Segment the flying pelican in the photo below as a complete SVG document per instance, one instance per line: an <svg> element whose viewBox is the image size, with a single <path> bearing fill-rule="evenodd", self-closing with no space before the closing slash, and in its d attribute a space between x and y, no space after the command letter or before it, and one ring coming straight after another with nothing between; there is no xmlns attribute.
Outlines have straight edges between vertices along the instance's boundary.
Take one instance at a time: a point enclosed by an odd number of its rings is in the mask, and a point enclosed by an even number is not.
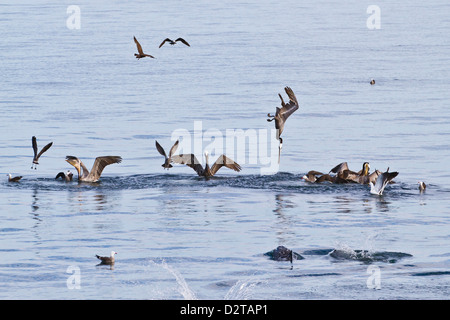
<svg viewBox="0 0 450 320"><path fill-rule="evenodd" d="M136 44L138 52L138 54L136 53L134 54L137 59L143 58L145 57L156 58L150 55L144 53L142 47L136 38L134 36L134 41Z"/></svg>
<svg viewBox="0 0 450 320"><path fill-rule="evenodd" d="M419 185L419 189L421 193L425 191L426 187L426 185L423 181L419 181L418 183Z"/></svg>
<svg viewBox="0 0 450 320"><path fill-rule="evenodd" d="M174 167L169 163L172 161L172 157L176 150L178 146L179 140L177 140L170 150L169 152L169 156L166 155L165 151L160 144L156 141L155 141L158 152L165 157L165 161L163 165L162 163L162 167L168 169Z"/></svg>
<svg viewBox="0 0 450 320"><path fill-rule="evenodd" d="M67 182L69 182L73 180L73 173L69 170L66 172L68 173L60 172L56 175L55 180L59 178Z"/></svg>
<svg viewBox="0 0 450 320"><path fill-rule="evenodd" d="M283 140L281 137L284 127L286 121L290 115L296 111L299 107L298 102L294 93L290 87L285 87L285 91L287 94L290 100L288 104L285 103L280 93L279 95L281 102L282 108L277 107L275 115L268 114L269 119L266 120L269 122L275 120L275 127L277 130L277 138L279 141L279 150L278 163L280 163L280 157L282 146Z"/></svg>
<svg viewBox="0 0 450 320"><path fill-rule="evenodd" d="M77 157L71 156L66 156L66 161L77 169L78 175L78 181L91 182L97 182L99 179L104 168L108 165L115 163L120 163L123 159L119 156L107 156L97 157L90 172L81 161ZM82 168L82 173L80 172Z"/></svg>
<svg viewBox="0 0 450 320"><path fill-rule="evenodd" d="M6 176L8 176L8 182L18 182L22 177L23 176L18 176L12 177L12 175L10 173Z"/></svg>
<svg viewBox="0 0 450 320"><path fill-rule="evenodd" d="M111 257L105 257L97 255L96 256L100 261L101 259L101 264L112 265L115 263L115 258L114 256L118 253L114 251L111 251L110 256Z"/></svg>
<svg viewBox="0 0 450 320"><path fill-rule="evenodd" d="M35 136L33 136L32 139L32 145L34 153L33 161L32 164L31 169L33 169L33 164L35 170L37 169L38 161L41 155L45 152L52 146L53 142L48 143L47 145L43 147L41 151L38 153L37 141Z"/></svg>
<svg viewBox="0 0 450 320"><path fill-rule="evenodd" d="M168 38L167 38L159 45L159 49L160 48L167 42L172 45L177 44L175 43L179 41L181 42L187 46L191 47L190 46L189 43L185 40L182 38L178 38L174 41Z"/></svg>
<svg viewBox="0 0 450 320"><path fill-rule="evenodd" d="M387 168L386 172L383 173L378 176L376 180L375 184L372 182L368 183L370 184L370 193L372 194L379 195L381 196L387 184L399 174L398 172L389 172L389 168Z"/></svg>
<svg viewBox="0 0 450 320"><path fill-rule="evenodd" d="M216 161L210 169L209 165L209 154L205 150L205 156L206 164L204 169L197 159L194 154L183 154L171 156L174 163L185 164L195 170L199 176L210 177L214 176L219 169L224 166L237 172L238 172L242 169L239 164L222 154Z"/></svg>

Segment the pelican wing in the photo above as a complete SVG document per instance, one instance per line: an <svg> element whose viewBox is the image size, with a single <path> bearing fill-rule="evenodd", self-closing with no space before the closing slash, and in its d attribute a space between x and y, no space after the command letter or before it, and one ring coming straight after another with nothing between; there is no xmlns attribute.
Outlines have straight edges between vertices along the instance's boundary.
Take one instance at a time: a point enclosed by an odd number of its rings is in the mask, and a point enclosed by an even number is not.
<svg viewBox="0 0 450 320"><path fill-rule="evenodd" d="M172 147L169 152L169 158L171 158L176 151L178 147L179 141L180 140L177 140Z"/></svg>
<svg viewBox="0 0 450 320"><path fill-rule="evenodd" d="M285 104L280 94L280 97L282 101L282 107L279 112L281 116L282 116L284 120L287 120L290 115L296 111L299 107L298 102L294 93L290 87L285 87L285 90L290 100L288 104Z"/></svg>
<svg viewBox="0 0 450 320"><path fill-rule="evenodd" d="M88 181L96 181L100 178L101 174L105 167L111 164L118 163L122 162L122 158L119 156L101 156L103 157L98 157L96 158L93 166L87 178Z"/></svg>
<svg viewBox="0 0 450 320"><path fill-rule="evenodd" d="M337 165L328 172L330 172L338 174L343 172L345 170L349 170L347 162L343 162Z"/></svg>
<svg viewBox="0 0 450 320"><path fill-rule="evenodd" d="M144 54L143 50L140 44L136 38L134 36L134 42L136 43L137 49L140 54Z"/></svg>
<svg viewBox="0 0 450 320"><path fill-rule="evenodd" d="M166 42L171 42L172 40L168 38L166 38L166 40L165 38L159 46L160 49L165 43Z"/></svg>
<svg viewBox="0 0 450 320"><path fill-rule="evenodd" d="M190 47L190 45L187 41L182 38L179 38L174 41L177 42L179 41L186 45Z"/></svg>
<svg viewBox="0 0 450 320"><path fill-rule="evenodd" d="M163 148L157 141L155 141L156 147L159 153L165 157L166 159L167 157L167 156L164 149Z"/></svg>
<svg viewBox="0 0 450 320"><path fill-rule="evenodd" d="M41 155L45 152L52 146L53 142L48 143L45 147L44 145L43 149L38 153L37 158L38 159L39 159Z"/></svg>
<svg viewBox="0 0 450 320"><path fill-rule="evenodd" d="M36 160L37 156L38 150L36 138L34 135L32 138L32 145L34 153L34 157Z"/></svg>
<svg viewBox="0 0 450 320"><path fill-rule="evenodd" d="M221 155L216 161L211 168L211 173L214 175L220 168L224 166L237 172L239 172L241 169L240 165L231 159L225 156L226 155Z"/></svg>
<svg viewBox="0 0 450 320"><path fill-rule="evenodd" d="M194 154L181 154L179 155L174 155L172 158L173 162L180 164L184 164L192 168L196 171L198 175L202 175L203 171L204 171L203 167L195 156Z"/></svg>

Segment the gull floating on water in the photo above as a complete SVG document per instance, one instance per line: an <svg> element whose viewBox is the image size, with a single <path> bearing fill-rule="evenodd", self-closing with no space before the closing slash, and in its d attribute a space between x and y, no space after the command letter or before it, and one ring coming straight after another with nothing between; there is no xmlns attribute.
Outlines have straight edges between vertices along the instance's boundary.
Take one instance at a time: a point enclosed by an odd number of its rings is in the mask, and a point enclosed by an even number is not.
<svg viewBox="0 0 450 320"><path fill-rule="evenodd" d="M34 164L34 169L36 170L39 163L38 161L42 154L45 152L52 146L53 142L51 142L44 146L40 152L38 153L37 141L35 136L33 136L32 139L32 145L34 153L33 162L31 168L32 170Z"/></svg>
<svg viewBox="0 0 450 320"><path fill-rule="evenodd" d="M370 184L370 193L372 194L379 195L381 196L387 184L399 174L398 172L389 172L389 168L387 168L386 172L381 173L377 178L375 184L372 182L368 183Z"/></svg>
<svg viewBox="0 0 450 320"><path fill-rule="evenodd" d="M175 43L179 41L181 42L187 46L191 47L190 46L189 43L185 40L182 38L178 38L174 41L168 38L167 38L159 45L159 49L160 48L167 42L172 45L177 44Z"/></svg>
<svg viewBox="0 0 450 320"><path fill-rule="evenodd" d="M199 176L210 177L214 176L218 170L224 166L235 171L240 172L241 168L239 164L222 154L210 168L209 163L209 156L208 152L205 152L205 156L206 164L204 169L197 159L194 154L184 154L176 155L172 156L173 162L186 165L192 168L196 171Z"/></svg>
<svg viewBox="0 0 450 320"><path fill-rule="evenodd" d="M8 176L8 182L18 182L22 177L23 176L18 176L12 177L12 175L10 173L6 176Z"/></svg>
<svg viewBox="0 0 450 320"><path fill-rule="evenodd" d="M106 166L116 163L120 163L123 159L119 156L107 156L97 157L90 172L83 163L77 157L71 156L66 156L66 161L77 169L78 175L78 181L91 182L97 182L100 177L102 172Z"/></svg>
<svg viewBox="0 0 450 320"><path fill-rule="evenodd" d="M174 167L169 163L172 162L172 157L174 153L175 153L178 146L179 140L177 140L170 150L169 152L169 156L167 156L163 147L156 141L155 140L156 147L159 153L165 157L165 161L163 165L162 163L162 167L168 169Z"/></svg>
<svg viewBox="0 0 450 320"><path fill-rule="evenodd" d="M55 180L59 178L67 182L69 182L73 180L73 173L69 170L66 172L68 173L60 172L56 175Z"/></svg>
<svg viewBox="0 0 450 320"><path fill-rule="evenodd" d="M144 53L142 47L136 38L134 36L134 41L136 44L138 52L138 54L134 54L137 59L138 59L146 57L154 58L156 58L150 55Z"/></svg>
<svg viewBox="0 0 450 320"><path fill-rule="evenodd" d="M110 256L111 257L107 257L96 255L96 256L100 261L101 259L101 264L111 265L115 263L115 258L114 256L118 253L114 251L111 251Z"/></svg>
<svg viewBox="0 0 450 320"><path fill-rule="evenodd" d="M268 114L269 119L266 120L269 122L275 120L275 127L277 130L277 138L279 141L279 150L278 163L280 162L280 158L283 140L281 137L284 127L285 123L289 116L297 110L299 106L297 99L294 93L290 87L285 87L285 91L287 94L290 100L288 104L285 103L281 95L282 94L278 94L281 100L282 108L277 107L275 115Z"/></svg>

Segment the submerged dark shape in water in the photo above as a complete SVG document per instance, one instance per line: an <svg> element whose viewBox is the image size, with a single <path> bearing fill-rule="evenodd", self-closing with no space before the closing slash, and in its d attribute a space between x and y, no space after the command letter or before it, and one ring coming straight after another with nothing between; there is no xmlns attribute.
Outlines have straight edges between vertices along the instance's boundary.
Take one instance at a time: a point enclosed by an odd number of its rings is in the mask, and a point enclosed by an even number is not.
<svg viewBox="0 0 450 320"><path fill-rule="evenodd" d="M392 263L396 263L398 260L403 258L412 257L412 255L406 253L398 252L390 252L386 251L378 252L373 252L366 250L347 250L333 249L328 255L338 260L350 260L359 261L364 263L383 262Z"/></svg>
<svg viewBox="0 0 450 320"><path fill-rule="evenodd" d="M277 248L264 254L265 255L270 257L270 259L277 261L289 261L292 263L293 260L301 260L305 258L301 256L301 255L283 246L278 246Z"/></svg>

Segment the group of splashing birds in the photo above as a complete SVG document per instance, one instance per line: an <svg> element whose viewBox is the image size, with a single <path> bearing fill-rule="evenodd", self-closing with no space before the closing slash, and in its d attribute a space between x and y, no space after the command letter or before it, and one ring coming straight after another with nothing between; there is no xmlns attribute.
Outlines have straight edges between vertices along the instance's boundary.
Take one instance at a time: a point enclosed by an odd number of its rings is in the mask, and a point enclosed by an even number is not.
<svg viewBox="0 0 450 320"><path fill-rule="evenodd" d="M368 162L364 162L361 170L357 172L353 171L348 168L347 162L343 162L334 167L326 174L318 171L312 170L302 177L303 180L310 183L315 183L326 182L339 184L344 183L358 183L370 186L370 194L382 195L385 188L398 174L398 172L389 172L389 168L384 172L376 170L370 174L370 166ZM191 167L199 176L208 177L214 176L220 168L226 167L237 172L241 171L241 166L233 160L222 154L211 167L209 164L209 154L205 151L205 167L202 166L194 154L183 154L175 155L179 142L177 140L167 155L163 147L156 140L155 142L157 151L165 158L162 168L166 169L173 168L172 163L182 164ZM119 156L102 156L96 158L91 170L88 170L81 160L74 156L66 156L66 161L77 169L79 182L97 182L106 166L116 163L120 163L123 159ZM279 143L278 163L280 158L283 141L281 135L284 129L285 123L289 116L295 112L299 107L297 99L293 91L290 87L285 87L285 91L290 101L286 104L283 98L279 93L282 108L277 107L274 115L268 114L267 122L275 121L275 127L277 131L276 137ZM32 145L34 153L32 168L36 169L40 157L52 146L53 142L48 143L38 152L37 140L34 135L32 138ZM66 172L59 172L54 179L61 179L67 182L73 181L73 173L69 170ZM18 182L23 176L18 176L14 177L8 174L8 182ZM419 181L419 189L422 193L426 187L425 182Z"/></svg>

